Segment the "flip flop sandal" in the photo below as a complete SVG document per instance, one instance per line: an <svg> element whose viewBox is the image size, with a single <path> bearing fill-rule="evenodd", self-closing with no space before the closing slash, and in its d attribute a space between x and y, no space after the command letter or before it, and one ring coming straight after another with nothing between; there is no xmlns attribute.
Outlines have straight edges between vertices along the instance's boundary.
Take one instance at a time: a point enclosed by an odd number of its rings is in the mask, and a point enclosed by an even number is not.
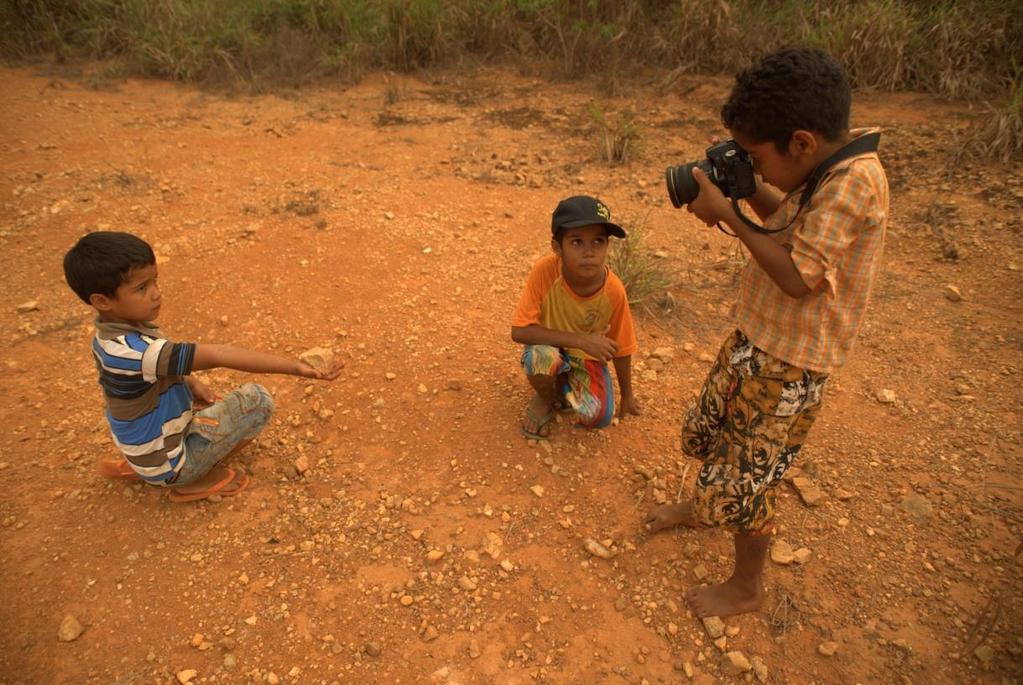
<svg viewBox="0 0 1023 685"><path fill-rule="evenodd" d="M528 408L526 411L526 418L536 425L535 431L530 431L523 426L520 426L520 431L523 436L529 439L538 440L545 440L549 439L549 435L544 435L539 432L542 428L552 422L555 416L553 412L548 414L541 418L536 417Z"/></svg>
<svg viewBox="0 0 1023 685"><path fill-rule="evenodd" d="M246 489L250 482L250 479L246 472L239 470L235 479L229 483L222 489L213 494L223 497L231 497L236 495ZM232 488L232 484L237 484Z"/></svg>
<svg viewBox="0 0 1023 685"><path fill-rule="evenodd" d="M237 472L233 469L227 468L227 474L222 480L215 483L204 490L190 493L183 493L175 490L170 493L169 500L173 503L181 503L195 501L204 499L213 494L217 494L235 479Z"/></svg>
<svg viewBox="0 0 1023 685"><path fill-rule="evenodd" d="M119 459L110 457L104 457L97 462L96 469L99 474L108 479L135 480L141 480L141 478L124 458Z"/></svg>

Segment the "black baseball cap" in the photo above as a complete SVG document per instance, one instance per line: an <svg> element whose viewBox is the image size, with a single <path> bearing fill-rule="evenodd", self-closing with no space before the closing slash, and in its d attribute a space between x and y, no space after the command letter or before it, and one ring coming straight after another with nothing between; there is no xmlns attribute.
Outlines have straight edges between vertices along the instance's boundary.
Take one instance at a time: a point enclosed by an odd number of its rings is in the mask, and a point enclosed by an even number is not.
<svg viewBox="0 0 1023 685"><path fill-rule="evenodd" d="M570 197L560 201L553 213L551 227L552 235L556 235L560 229L592 225L606 225L609 234L621 238L626 238L626 232L618 225L610 221L610 211L606 205L598 199L590 196L579 195Z"/></svg>

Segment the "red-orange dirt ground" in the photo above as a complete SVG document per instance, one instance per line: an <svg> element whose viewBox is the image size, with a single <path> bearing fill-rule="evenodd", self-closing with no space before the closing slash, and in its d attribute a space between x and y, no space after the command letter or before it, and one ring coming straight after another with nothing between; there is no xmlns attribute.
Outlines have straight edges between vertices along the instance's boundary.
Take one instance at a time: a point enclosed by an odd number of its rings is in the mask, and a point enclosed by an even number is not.
<svg viewBox="0 0 1023 685"><path fill-rule="evenodd" d="M90 90L88 80L6 67L0 70L0 340L0 684L155 683L659 684L664 683L918 684L1023 682L1021 410L1023 169L1018 165L947 168L947 158L977 110L919 95L857 94L852 123L881 126L893 200L884 269L851 361L829 384L824 408L799 461L810 507L790 483L782 484L776 540L809 550L803 563L767 563L767 605L756 613L725 620L725 636L716 639L685 607L685 589L729 573L730 537L715 530L645 534L640 523L649 506L685 494L695 473L679 453L678 424L730 328L728 313L742 256L734 241L670 206L662 186L663 168L701 157L730 81L687 77L664 88L642 77L611 99L590 82L559 84L504 71L440 71L417 77L370 76L357 85L272 96L230 97L161 82L125 81ZM103 480L93 467L113 452L89 346L92 316L62 282L61 257L80 235L95 229L132 230L155 245L164 299L159 325L174 340L233 343L290 355L327 345L348 363L341 379L329 385L279 375L260 378L276 398L276 415L262 437L235 460L253 475L245 494L217 502L170 504L164 490ZM645 414L592 434L560 422L548 446L526 443L517 430L528 393L509 334L510 316L531 263L549 249L549 214L560 197L583 192L600 195L679 281L638 318L637 389ZM587 107L594 101L611 116L632 108L642 129L629 164L607 166ZM201 375L221 393L253 377L222 370ZM586 553L584 539L603 540L615 554L609 561Z"/></svg>

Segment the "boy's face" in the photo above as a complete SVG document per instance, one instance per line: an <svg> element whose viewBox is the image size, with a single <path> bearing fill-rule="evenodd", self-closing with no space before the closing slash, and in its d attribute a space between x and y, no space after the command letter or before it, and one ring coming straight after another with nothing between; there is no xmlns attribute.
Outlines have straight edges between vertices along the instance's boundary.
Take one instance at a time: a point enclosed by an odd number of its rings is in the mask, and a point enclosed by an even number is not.
<svg viewBox="0 0 1023 685"><path fill-rule="evenodd" d="M564 229L560 241L552 240L552 246L555 252L560 255L565 273L573 279L586 280L602 277L605 268L608 246L608 239L606 226L598 224Z"/></svg>
<svg viewBox="0 0 1023 685"><path fill-rule="evenodd" d="M90 302L101 314L104 318L132 322L140 322L156 320L161 304L161 292L157 283L158 273L156 264L152 264L132 270L127 278L118 288L113 298L94 293L90 298Z"/></svg>
<svg viewBox="0 0 1023 685"><path fill-rule="evenodd" d="M805 131L795 131L785 152L779 152L773 141L757 143L738 132L731 131L733 138L740 146L749 152L755 171L759 173L764 181L787 193L797 189L806 179L816 165L817 141L813 134Z"/></svg>

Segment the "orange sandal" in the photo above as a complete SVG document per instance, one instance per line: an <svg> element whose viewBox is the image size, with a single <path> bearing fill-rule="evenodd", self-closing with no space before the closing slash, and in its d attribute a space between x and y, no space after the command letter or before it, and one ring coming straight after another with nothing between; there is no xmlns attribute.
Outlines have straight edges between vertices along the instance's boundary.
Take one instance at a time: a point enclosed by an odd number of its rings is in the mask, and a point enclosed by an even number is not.
<svg viewBox="0 0 1023 685"><path fill-rule="evenodd" d="M169 494L169 500L174 503L181 503L195 501L205 499L214 494L228 494L220 492L234 481L237 473L234 469L228 468L225 477L201 491L185 493L175 490ZM233 489L230 494L235 494Z"/></svg>
<svg viewBox="0 0 1023 685"><path fill-rule="evenodd" d="M238 471L235 479L225 487L214 494L224 497L231 497L236 495L246 489L250 481L249 477L245 471ZM235 485L235 487L230 486Z"/></svg>
<svg viewBox="0 0 1023 685"><path fill-rule="evenodd" d="M141 478L124 458L104 457L97 462L96 469L99 474L108 479L133 480L141 480Z"/></svg>

